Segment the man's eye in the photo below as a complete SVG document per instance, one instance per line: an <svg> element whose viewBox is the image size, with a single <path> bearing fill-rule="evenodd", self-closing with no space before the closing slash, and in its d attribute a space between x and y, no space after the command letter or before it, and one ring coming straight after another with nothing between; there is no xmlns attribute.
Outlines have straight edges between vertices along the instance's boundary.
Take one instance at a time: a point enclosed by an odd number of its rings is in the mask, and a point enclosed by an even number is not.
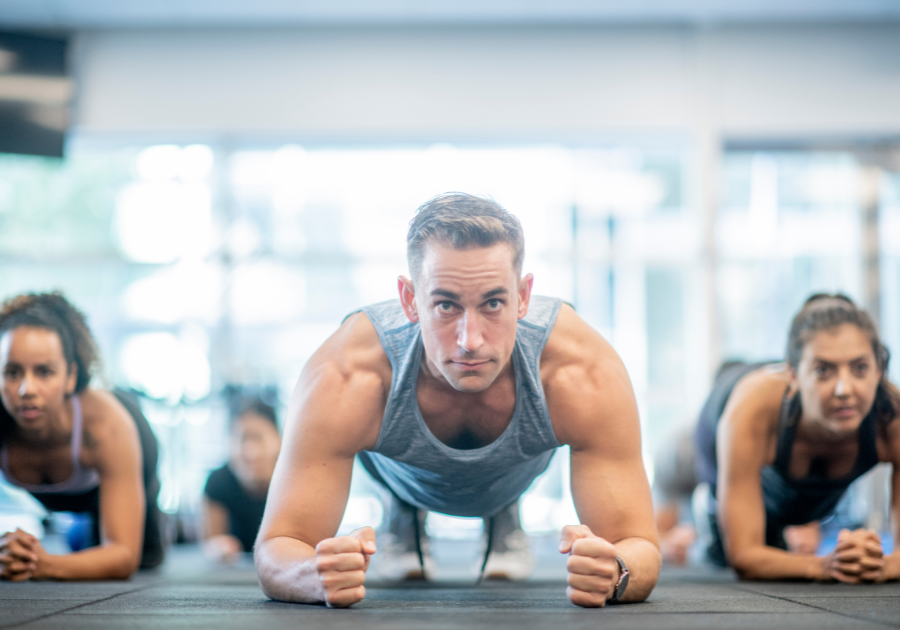
<svg viewBox="0 0 900 630"><path fill-rule="evenodd" d="M439 311L444 312L451 312L453 309L453 302L444 301L438 303L437 307Z"/></svg>
<svg viewBox="0 0 900 630"><path fill-rule="evenodd" d="M815 375L819 377L823 377L828 376L831 372L831 368L827 366L817 366L814 371Z"/></svg>
<svg viewBox="0 0 900 630"><path fill-rule="evenodd" d="M499 309L502 305L502 304L501 300L497 299L492 299L487 302L487 306L489 310L495 310Z"/></svg>

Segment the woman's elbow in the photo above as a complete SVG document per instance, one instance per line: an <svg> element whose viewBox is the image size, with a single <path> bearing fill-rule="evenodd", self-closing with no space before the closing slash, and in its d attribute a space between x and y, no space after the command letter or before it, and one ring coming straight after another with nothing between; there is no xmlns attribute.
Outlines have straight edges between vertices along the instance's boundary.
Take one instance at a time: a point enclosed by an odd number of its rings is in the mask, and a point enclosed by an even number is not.
<svg viewBox="0 0 900 630"><path fill-rule="evenodd" d="M758 564L755 560L752 553L742 552L733 553L728 555L728 561L730 565L734 570L740 580L758 580L762 577L760 573Z"/></svg>
<svg viewBox="0 0 900 630"><path fill-rule="evenodd" d="M127 550L122 554L122 558L111 567L109 578L115 580L127 580L139 569L141 557L141 552L135 553Z"/></svg>

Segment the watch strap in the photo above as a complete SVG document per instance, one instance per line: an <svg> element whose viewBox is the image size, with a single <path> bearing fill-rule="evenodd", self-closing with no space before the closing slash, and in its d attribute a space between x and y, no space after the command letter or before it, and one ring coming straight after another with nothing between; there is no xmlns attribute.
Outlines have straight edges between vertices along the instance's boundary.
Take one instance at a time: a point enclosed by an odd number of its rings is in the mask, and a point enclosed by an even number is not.
<svg viewBox="0 0 900 630"><path fill-rule="evenodd" d="M615 587L612 597L608 598L608 602L618 602L622 600L628 584L629 578L629 571L622 558L617 555L616 560L619 566L620 571L618 580Z"/></svg>

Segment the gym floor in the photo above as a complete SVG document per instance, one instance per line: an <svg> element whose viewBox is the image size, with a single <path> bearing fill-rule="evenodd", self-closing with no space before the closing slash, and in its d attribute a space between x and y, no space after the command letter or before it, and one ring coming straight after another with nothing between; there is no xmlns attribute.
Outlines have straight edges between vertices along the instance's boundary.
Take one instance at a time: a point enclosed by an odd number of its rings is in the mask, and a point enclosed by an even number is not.
<svg viewBox="0 0 900 630"><path fill-rule="evenodd" d="M552 540L536 541L538 565L534 580L522 583L486 583L477 587L469 575L478 555L475 542L441 542L432 546L438 566L443 568L434 582L398 586L377 581L373 572L369 579L367 599L347 610L268 601L260 591L250 559L224 569L207 564L195 547L172 548L163 569L139 574L128 582L0 584L0 628L80 630L114 628L143 629L212 628L216 630L343 629L467 629L480 628L526 630L541 628L665 629L744 628L900 628L900 584L853 586L831 584L738 582L731 572L702 568L666 569L648 602L585 611L570 604L565 597L564 558L551 555Z"/></svg>

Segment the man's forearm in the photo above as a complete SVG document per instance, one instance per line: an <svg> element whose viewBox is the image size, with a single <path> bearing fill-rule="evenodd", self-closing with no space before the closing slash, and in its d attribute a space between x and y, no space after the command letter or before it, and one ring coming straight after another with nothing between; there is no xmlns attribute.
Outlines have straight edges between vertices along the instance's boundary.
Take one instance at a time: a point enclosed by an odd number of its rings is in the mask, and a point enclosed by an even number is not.
<svg viewBox="0 0 900 630"><path fill-rule="evenodd" d="M255 560L261 588L266 596L275 600L298 603L320 603L325 601L325 596L316 567L316 554L315 549L299 540L287 537L277 537L256 544Z"/></svg>
<svg viewBox="0 0 900 630"><path fill-rule="evenodd" d="M635 538L627 538L615 543L617 553L623 560L629 572L629 581L622 602L635 602L644 601L650 594L656 584L660 573L661 561L660 551L655 544L643 538L633 537Z"/></svg>

